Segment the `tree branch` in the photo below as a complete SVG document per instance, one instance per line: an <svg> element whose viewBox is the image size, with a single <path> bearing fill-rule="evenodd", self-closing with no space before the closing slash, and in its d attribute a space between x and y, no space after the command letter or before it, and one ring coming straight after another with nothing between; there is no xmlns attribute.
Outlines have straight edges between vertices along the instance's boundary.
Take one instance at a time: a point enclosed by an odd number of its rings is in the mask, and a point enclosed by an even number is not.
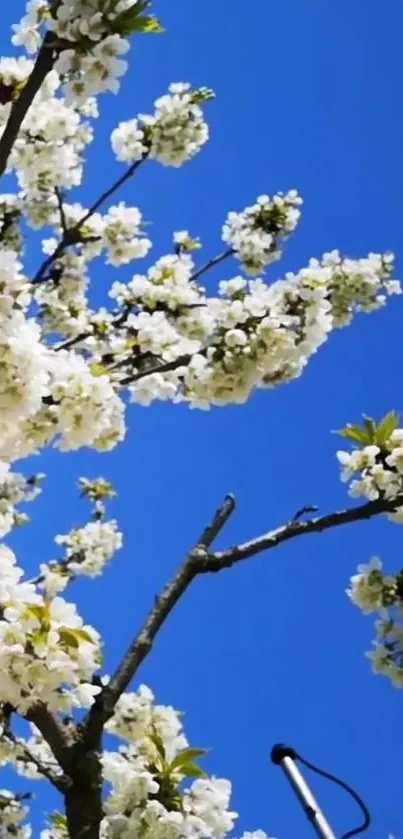
<svg viewBox="0 0 403 839"><path fill-rule="evenodd" d="M131 178L146 158L148 156L144 154L144 157L133 163L119 179L110 187L104 191L98 199L94 203L83 217L76 224L73 229L77 230L91 218L94 213L101 207L103 203L115 193L125 182Z"/></svg>
<svg viewBox="0 0 403 839"><path fill-rule="evenodd" d="M63 793L70 787L71 783L70 779L61 772L58 774L56 765L49 763L45 763L37 758L26 743L21 739L15 736L13 732L8 731L6 735L7 739L11 741L15 746L23 752L23 760L34 764L40 774L44 776L56 788Z"/></svg>
<svg viewBox="0 0 403 839"><path fill-rule="evenodd" d="M45 78L52 68L55 60L53 46L55 39L53 32L48 32L45 37L36 59L34 66L30 75L17 100L13 103L8 120L0 141L0 176L3 175L6 169L8 160L21 126L35 96L39 90Z"/></svg>
<svg viewBox="0 0 403 839"><path fill-rule="evenodd" d="M118 383L123 387L154 374L155 373L164 373L171 372L182 366L185 366L189 363L193 356L192 354L184 354L171 361L160 363L136 373L129 374ZM203 354L201 350L199 354Z"/></svg>
<svg viewBox="0 0 403 839"><path fill-rule="evenodd" d="M356 507L346 509L322 516L313 518L306 521L292 520L286 524L247 542L210 554L203 570L207 572L215 572L230 567L238 562L252 557L262 552L273 548L284 542L301 535L320 532L349 523L366 520L385 512L392 512L398 507L403 505L403 494L393 499L379 499L371 501Z"/></svg>
<svg viewBox="0 0 403 839"><path fill-rule="evenodd" d="M95 738L107 720L112 716L114 708L121 694L125 691L139 667L152 648L153 641L161 627L194 578L201 572L208 557L208 549L228 520L235 508L235 501L233 495L227 495L211 521L204 530L198 541L185 558L177 573L172 580L155 599L154 605L139 631L134 638L109 683L101 692L83 724L83 730L90 739Z"/></svg>
<svg viewBox="0 0 403 839"><path fill-rule="evenodd" d="M36 726L49 746L55 758L63 770L68 774L71 749L74 742L74 734L67 726L63 726L57 718L43 705L39 703L34 706L25 714L25 718Z"/></svg>

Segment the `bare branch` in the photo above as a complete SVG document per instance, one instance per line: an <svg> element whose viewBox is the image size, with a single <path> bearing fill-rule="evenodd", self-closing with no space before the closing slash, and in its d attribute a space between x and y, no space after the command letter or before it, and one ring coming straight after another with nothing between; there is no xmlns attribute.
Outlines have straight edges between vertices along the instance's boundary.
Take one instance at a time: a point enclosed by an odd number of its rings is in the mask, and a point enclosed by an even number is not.
<svg viewBox="0 0 403 839"><path fill-rule="evenodd" d="M235 509L235 498L233 494L228 494L225 498L221 506L217 510L211 522L205 528L196 544L198 546L202 546L208 549L223 528Z"/></svg>
<svg viewBox="0 0 403 839"><path fill-rule="evenodd" d="M139 667L152 648L153 640L173 609L192 581L203 569L208 556L208 549L228 520L235 508L235 501L233 495L227 495L208 526L204 530L199 540L185 558L177 573L172 580L155 599L154 604L142 626L134 638L109 683L97 698L95 703L83 725L83 730L91 739L96 737L105 723L109 719L120 696L125 691Z"/></svg>
<svg viewBox="0 0 403 839"><path fill-rule="evenodd" d="M292 520L286 524L247 542L210 554L204 570L213 572L230 567L236 563L249 558L275 547L284 542L301 535L320 532L349 523L367 520L381 513L390 512L403 505L403 496L399 496L393 499L378 499L374 501L370 501L360 506L346 509L322 516L313 518L306 521Z"/></svg>
<svg viewBox="0 0 403 839"><path fill-rule="evenodd" d="M21 126L35 96L39 90L45 78L52 68L54 63L55 57L53 46L55 37L53 33L49 31L46 35L37 56L34 66L30 75L17 100L13 103L8 120L0 141L0 176L3 175L6 169L8 160Z"/></svg>

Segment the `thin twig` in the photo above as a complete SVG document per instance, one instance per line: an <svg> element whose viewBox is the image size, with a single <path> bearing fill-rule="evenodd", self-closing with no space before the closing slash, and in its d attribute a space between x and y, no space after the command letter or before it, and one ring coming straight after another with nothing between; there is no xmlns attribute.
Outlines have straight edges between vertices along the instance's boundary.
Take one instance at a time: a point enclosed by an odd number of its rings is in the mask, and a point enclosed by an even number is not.
<svg viewBox="0 0 403 839"><path fill-rule="evenodd" d="M64 234L53 253L42 263L32 280L32 284L39 284L49 269L63 254L67 247L80 242L78 236L82 226L88 221L107 199L113 195L124 183L132 177L146 157L145 155L141 160L137 161L130 166L126 171L112 186L105 190L84 215L70 228L66 227Z"/></svg>
<svg viewBox="0 0 403 839"><path fill-rule="evenodd" d="M38 270L32 280L32 284L36 285L40 283L47 272L57 260L63 253L65 249L68 245L65 237L63 237L58 244L54 252L47 257L43 262Z"/></svg>
<svg viewBox="0 0 403 839"><path fill-rule="evenodd" d="M212 258L197 270L190 278L189 282L195 281L212 268L219 264L234 254L234 250L231 248Z"/></svg>
<svg viewBox="0 0 403 839"><path fill-rule="evenodd" d="M297 511L294 515L291 521L294 522L298 521L301 517L309 513L314 513L318 512L319 508L317 505L306 505L297 510Z"/></svg>
<svg viewBox="0 0 403 839"><path fill-rule="evenodd" d="M125 182L131 178L140 166L146 159L147 155L145 156L131 165L126 171L112 186L105 190L102 194L94 203L83 217L76 224L73 229L74 231L78 231L81 226L86 223L93 214L101 207L103 203L115 193Z"/></svg>

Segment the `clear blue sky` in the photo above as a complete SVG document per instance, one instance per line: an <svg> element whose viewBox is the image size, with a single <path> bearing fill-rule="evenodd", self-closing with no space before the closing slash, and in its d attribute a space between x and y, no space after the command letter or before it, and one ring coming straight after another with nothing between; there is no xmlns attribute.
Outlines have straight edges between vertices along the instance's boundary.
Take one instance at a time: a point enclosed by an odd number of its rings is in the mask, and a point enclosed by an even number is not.
<svg viewBox="0 0 403 839"><path fill-rule="evenodd" d="M119 97L102 97L97 142L92 149L82 201L88 200L121 169L111 159L108 136L117 121L147 109L171 80L215 87L217 98L208 108L212 142L195 161L178 171L149 166L121 195L141 208L150 221L155 257L168 249L172 230L187 228L203 237L206 257L219 251L221 222L229 209L241 209L259 194L297 188L305 199L303 219L277 271L301 267L310 257L336 247L353 257L388 248L397 252L397 274L402 273L403 112L401 51L403 7L399 0L356 2L349 0L222 0L156 1L155 6L168 30L164 36L137 38L131 54L131 68ZM241 813L237 832L260 827L282 839L309 839L312 835L279 770L269 764L268 754L275 741L287 740L310 759L342 776L359 790L374 814L370 837L384 839L390 831L403 837L401 801L403 694L372 674L364 655L371 638L373 624L352 607L343 592L357 564L378 553L391 569L401 567L402 530L382 520L296 541L230 571L198 581L167 624L139 678L154 689L158 699L186 711L186 728L194 744L213 747L207 769L234 780L234 808ZM112 509L125 531L125 548L100 581L74 585L83 615L105 633L107 666L111 668L150 604L227 490L236 493L239 509L221 539L223 544L247 538L284 521L303 504L319 504L324 512L347 502L334 455L338 442L329 432L364 412L380 415L392 407L402 409L402 301L396 298L384 312L357 319L353 327L335 334L296 383L255 396L247 406L198 413L174 406L129 409L130 430L126 444L110 455L48 453L41 464L50 475L43 496L32 509L33 525L13 539L29 569L53 555L52 536L85 519L86 508L78 505L73 484L79 475L103 474L114 482L120 494ZM356 823L358 815L344 795L323 782L314 785L338 835ZM18 1L2 9L1 51L6 51L8 26L24 4ZM114 269L97 269L96 283L101 298L110 283ZM38 797L38 807L47 807L47 798Z"/></svg>

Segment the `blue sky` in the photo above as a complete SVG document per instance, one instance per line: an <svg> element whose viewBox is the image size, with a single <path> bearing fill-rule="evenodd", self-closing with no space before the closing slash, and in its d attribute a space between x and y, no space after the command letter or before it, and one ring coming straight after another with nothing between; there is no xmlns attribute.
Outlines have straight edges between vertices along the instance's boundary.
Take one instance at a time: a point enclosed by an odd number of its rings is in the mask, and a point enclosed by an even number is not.
<svg viewBox="0 0 403 839"><path fill-rule="evenodd" d="M229 209L241 209L259 194L297 188L305 199L303 219L274 275L302 266L310 258L335 247L353 257L388 248L397 254L397 274L402 276L402 66L400 58L403 6L396 0L353 2L349 0L280 0L194 0L190 3L156 0L155 7L168 31L162 36L138 38L133 45L130 69L118 98L102 97L97 139L91 151L81 201L88 201L121 169L111 158L108 135L118 120L148 109L171 80L214 87L218 98L207 107L212 141L196 160L177 172L150 165L121 193L126 202L138 205L150 221L155 257L169 249L172 230L187 228L202 237L207 257L219 251L221 222ZM238 830L264 828L272 837L308 839L312 833L279 771L270 765L268 754L275 741L288 741L307 757L353 784L369 805L374 819L369 836L385 839L389 832L402 836L401 779L403 767L401 727L402 694L372 674L363 654L370 642L373 624L350 605L344 590L357 564L379 554L391 570L401 567L401 532L398 526L380 520L298 540L229 571L197 581L165 627L140 675L162 701L186 711L185 725L193 744L212 747L206 768L234 781L234 808L240 812ZM298 381L280 389L257 394L248 405L199 413L175 406L130 409L128 442L110 455L46 453L40 465L49 475L43 496L31 510L34 523L13 539L22 563L30 570L54 554L53 535L86 518L86 508L77 502L74 486L78 476L105 474L120 493L112 509L125 531L125 547L100 581L74 586L83 615L106 635L106 665L111 669L148 607L226 492L235 492L239 508L220 540L223 545L252 536L283 522L304 504L317 504L327 512L348 502L334 456L338 441L329 431L366 413L380 416L391 408L402 409L402 301L395 298L383 312L358 318L352 327L334 334ZM316 781L314 786L337 835L353 826L360 817L342 792ZM24 4L17 2L2 9L1 52L7 52L7 28ZM97 267L97 293L101 300L114 276L114 269ZM48 798L38 793L37 809L47 808Z"/></svg>

